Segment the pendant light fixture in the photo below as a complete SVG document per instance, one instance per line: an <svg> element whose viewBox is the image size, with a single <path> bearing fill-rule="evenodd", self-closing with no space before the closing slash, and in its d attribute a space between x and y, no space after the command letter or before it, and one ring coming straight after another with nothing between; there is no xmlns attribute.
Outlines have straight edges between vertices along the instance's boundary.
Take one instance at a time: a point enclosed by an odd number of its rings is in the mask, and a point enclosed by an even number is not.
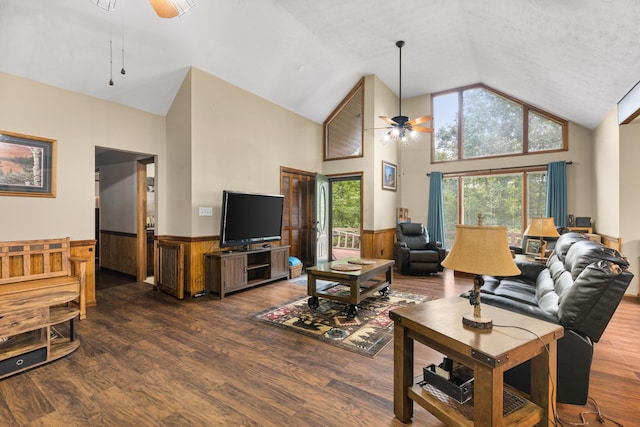
<svg viewBox="0 0 640 427"><path fill-rule="evenodd" d="M405 143L409 141L416 141L420 139L422 133L432 133L434 129L415 125L424 123L432 120L432 116L424 116L411 120L406 116L402 116L402 48L405 44L405 41L397 41L396 46L399 50L399 108L398 115L392 118L385 116L378 116L390 125L387 129L391 129L380 139L382 143L394 142Z"/></svg>

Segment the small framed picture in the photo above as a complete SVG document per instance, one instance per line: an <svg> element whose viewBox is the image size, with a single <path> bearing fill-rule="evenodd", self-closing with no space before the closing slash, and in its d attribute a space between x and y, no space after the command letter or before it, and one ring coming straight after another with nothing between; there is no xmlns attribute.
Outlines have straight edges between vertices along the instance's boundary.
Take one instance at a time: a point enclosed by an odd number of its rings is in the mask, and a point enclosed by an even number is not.
<svg viewBox="0 0 640 427"><path fill-rule="evenodd" d="M540 240L530 239L528 239L526 245L525 249L525 253L526 255L535 256L541 256L543 249L543 245L542 245Z"/></svg>
<svg viewBox="0 0 640 427"><path fill-rule="evenodd" d="M56 165L56 141L51 139L0 131L0 196L18 196L55 197Z"/></svg>
<svg viewBox="0 0 640 427"><path fill-rule="evenodd" d="M382 161L382 189L386 190L395 191L397 190L397 166L389 162Z"/></svg>

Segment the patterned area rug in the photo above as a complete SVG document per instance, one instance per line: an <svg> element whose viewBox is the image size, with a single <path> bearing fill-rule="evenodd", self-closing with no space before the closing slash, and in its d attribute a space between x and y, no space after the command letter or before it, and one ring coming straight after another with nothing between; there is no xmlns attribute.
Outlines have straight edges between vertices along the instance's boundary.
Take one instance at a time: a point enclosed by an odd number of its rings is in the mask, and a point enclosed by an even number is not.
<svg viewBox="0 0 640 427"><path fill-rule="evenodd" d="M427 301L429 297L420 295L391 291L388 296L384 297L378 294L364 300L358 306L358 315L354 318L347 317L344 313L346 304L319 297L319 308L315 309L309 308L307 303L308 295L286 303L281 306L271 308L251 316L256 320L295 331L348 350L373 358L393 339L393 323L388 314L390 310ZM350 289L346 286L337 284L331 288L331 292L347 294Z"/></svg>

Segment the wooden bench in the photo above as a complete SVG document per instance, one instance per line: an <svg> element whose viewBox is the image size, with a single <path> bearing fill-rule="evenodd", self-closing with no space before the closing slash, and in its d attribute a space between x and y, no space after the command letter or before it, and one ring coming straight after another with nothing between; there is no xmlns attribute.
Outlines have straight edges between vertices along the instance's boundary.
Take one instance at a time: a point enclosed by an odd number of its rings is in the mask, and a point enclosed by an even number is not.
<svg viewBox="0 0 640 427"><path fill-rule="evenodd" d="M70 257L70 238L0 242L0 305L8 303L13 300L27 300L34 298L46 297L47 293L51 292L55 293L63 291L74 292L78 295L75 302L78 306L80 319L86 319L86 260Z"/></svg>

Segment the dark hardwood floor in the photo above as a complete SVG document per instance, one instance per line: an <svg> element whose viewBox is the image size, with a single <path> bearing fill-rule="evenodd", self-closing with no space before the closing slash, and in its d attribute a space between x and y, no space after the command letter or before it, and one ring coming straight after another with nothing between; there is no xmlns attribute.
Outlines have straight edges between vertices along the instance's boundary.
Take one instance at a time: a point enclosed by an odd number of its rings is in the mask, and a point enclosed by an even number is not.
<svg viewBox="0 0 640 427"><path fill-rule="evenodd" d="M103 272L97 279L97 306L88 308L87 319L78 323L79 350L68 357L0 381L0 424L7 426L309 426L401 426L393 413L393 344L389 345L373 359L325 344L296 333L252 321L249 315L306 294L306 286L283 281L232 294L221 300L205 297L181 301L153 289L151 285ZM640 326L640 304L626 300L621 305L600 342L596 346L591 381L591 396L598 402L603 415L626 426L640 426L640 359L636 328ZM457 295L469 288L471 279L455 277L449 271L433 277L411 277L395 274L394 289L440 297ZM579 412L592 410L592 406L559 405L558 411L565 424L580 422ZM417 343L415 372L442 357ZM438 426L443 425L425 410L415 405L413 425ZM586 414L589 425L599 425L594 414ZM616 425L607 418L605 425Z"/></svg>

